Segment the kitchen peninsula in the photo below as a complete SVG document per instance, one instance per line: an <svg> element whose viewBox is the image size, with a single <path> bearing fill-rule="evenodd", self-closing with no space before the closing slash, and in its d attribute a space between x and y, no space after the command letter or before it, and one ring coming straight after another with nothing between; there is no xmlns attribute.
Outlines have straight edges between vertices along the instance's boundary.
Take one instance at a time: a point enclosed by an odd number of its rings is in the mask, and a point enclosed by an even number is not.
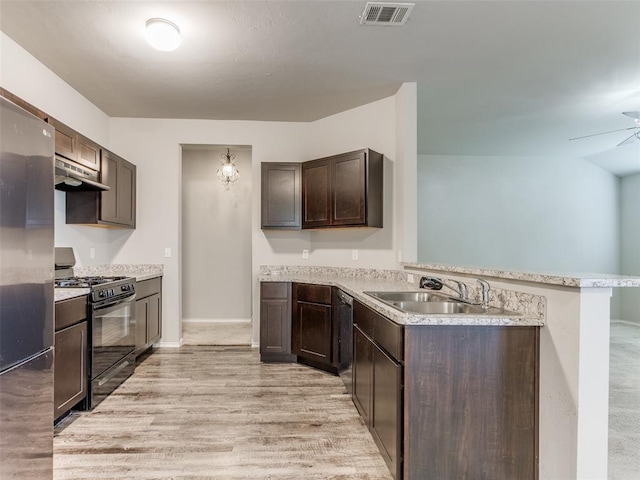
<svg viewBox="0 0 640 480"><path fill-rule="evenodd" d="M400 325L422 324L421 329L432 326L465 325L480 329L502 325L510 328L541 326L539 334L539 388L537 418L539 469L537 478L545 479L606 478L607 464L609 334L609 305L612 287L640 287L640 278L608 275L537 274L411 263L403 265L403 271L281 266L261 267L259 282L292 282L331 285L342 289L363 304ZM433 275L467 283L473 300L478 294L476 277L488 280L491 286L490 304L514 310L521 315L513 317L487 318L461 318L453 315L417 317L400 313L365 294L365 290L398 290L417 289L418 278L423 275Z"/></svg>

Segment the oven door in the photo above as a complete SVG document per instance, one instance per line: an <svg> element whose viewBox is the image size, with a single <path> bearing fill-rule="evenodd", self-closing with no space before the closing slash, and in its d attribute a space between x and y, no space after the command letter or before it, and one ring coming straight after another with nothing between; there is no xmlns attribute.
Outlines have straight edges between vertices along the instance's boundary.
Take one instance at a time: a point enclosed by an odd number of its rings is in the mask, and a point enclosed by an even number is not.
<svg viewBox="0 0 640 480"><path fill-rule="evenodd" d="M123 299L101 305L94 305L91 324L92 331L91 336L92 342L91 346L90 375L92 381L133 352L135 348L135 336L134 305L135 294Z"/></svg>

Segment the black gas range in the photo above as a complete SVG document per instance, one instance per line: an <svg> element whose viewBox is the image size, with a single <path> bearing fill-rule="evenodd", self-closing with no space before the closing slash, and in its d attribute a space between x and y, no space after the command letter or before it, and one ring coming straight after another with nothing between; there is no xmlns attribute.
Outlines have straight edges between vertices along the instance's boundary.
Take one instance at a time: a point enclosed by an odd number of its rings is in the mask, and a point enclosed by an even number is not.
<svg viewBox="0 0 640 480"><path fill-rule="evenodd" d="M88 393L85 405L87 409L91 410L133 373L135 366L135 312L136 282L135 278L122 276L73 276L75 257L71 248L56 249L56 271L55 288L74 288L89 289L87 308L88 328Z"/></svg>

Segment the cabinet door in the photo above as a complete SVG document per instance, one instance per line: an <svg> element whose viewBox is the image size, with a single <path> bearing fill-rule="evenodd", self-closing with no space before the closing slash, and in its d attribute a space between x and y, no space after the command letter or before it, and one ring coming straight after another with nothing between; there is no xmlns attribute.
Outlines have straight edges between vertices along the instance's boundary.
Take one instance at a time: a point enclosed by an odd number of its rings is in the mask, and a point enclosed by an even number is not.
<svg viewBox="0 0 640 480"><path fill-rule="evenodd" d="M364 151L358 151L336 157L331 161L331 225L337 226L346 225L364 225L366 220L365 157Z"/></svg>
<svg viewBox="0 0 640 480"><path fill-rule="evenodd" d="M146 348L147 342L147 324L149 305L148 298L143 299L135 301L135 345L136 353L139 353Z"/></svg>
<svg viewBox="0 0 640 480"><path fill-rule="evenodd" d="M290 330L290 302L286 299L263 299L261 302L261 312L260 316L261 326L261 334L260 349L261 353L266 353L287 354L291 353Z"/></svg>
<svg viewBox="0 0 640 480"><path fill-rule="evenodd" d="M152 344L158 341L161 336L161 298L160 294L155 294L145 299L148 303L147 312L147 344Z"/></svg>
<svg viewBox="0 0 640 480"><path fill-rule="evenodd" d="M118 201L117 189L118 175L118 167L119 157L107 150L103 150L101 162L101 179L102 183L110 187L111 190L100 192L100 220L113 223L118 223L118 211L117 207Z"/></svg>
<svg viewBox="0 0 640 480"><path fill-rule="evenodd" d="M89 139L81 135L78 135L77 140L77 161L95 170L100 170L100 146Z"/></svg>
<svg viewBox="0 0 640 480"><path fill-rule="evenodd" d="M263 229L301 229L301 165L296 163L261 163L262 175L261 212Z"/></svg>
<svg viewBox="0 0 640 480"><path fill-rule="evenodd" d="M402 367L375 345L373 351L373 392L371 422L371 432L388 467L395 479L401 478L402 419Z"/></svg>
<svg viewBox="0 0 640 480"><path fill-rule="evenodd" d="M67 412L75 405L86 397L87 389L87 321L75 325L56 332L54 339L55 354L54 359L54 418L58 418Z"/></svg>
<svg viewBox="0 0 640 480"><path fill-rule="evenodd" d="M111 190L101 192L100 217L101 221L135 228L136 195L136 166L107 150L102 150L102 162L101 179L103 183L109 186Z"/></svg>
<svg viewBox="0 0 640 480"><path fill-rule="evenodd" d="M373 344L363 332L358 327L354 325L353 334L353 360L352 373L353 391L352 398L361 416L367 425L369 423L372 398L373 368Z"/></svg>
<svg viewBox="0 0 640 480"><path fill-rule="evenodd" d="M295 362L296 358L291 352L291 282L262 282L260 286L260 347L261 361L272 361Z"/></svg>
<svg viewBox="0 0 640 480"><path fill-rule="evenodd" d="M78 156L78 134L74 130L67 126L52 118L48 118L48 123L52 124L55 128L55 153L71 160L77 160Z"/></svg>
<svg viewBox="0 0 640 480"><path fill-rule="evenodd" d="M321 159L303 163L302 170L303 186L302 190L303 202L303 228L311 228L325 226L330 226L331 222L330 214L331 208L330 183L330 159Z"/></svg>
<svg viewBox="0 0 640 480"><path fill-rule="evenodd" d="M331 364L332 343L332 323L331 306L298 301L297 304L296 327L294 337L295 354L309 359L322 362L326 364Z"/></svg>
<svg viewBox="0 0 640 480"><path fill-rule="evenodd" d="M117 223L135 228L136 200L136 166L123 159L119 159L118 165L117 186Z"/></svg>

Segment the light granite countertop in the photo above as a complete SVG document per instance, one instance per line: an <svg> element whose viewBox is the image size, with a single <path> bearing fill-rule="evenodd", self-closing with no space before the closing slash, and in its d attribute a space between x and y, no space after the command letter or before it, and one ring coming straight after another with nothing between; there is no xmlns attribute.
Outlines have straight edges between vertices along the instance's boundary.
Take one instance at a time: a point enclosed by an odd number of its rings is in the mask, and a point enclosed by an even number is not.
<svg viewBox="0 0 640 480"><path fill-rule="evenodd" d="M159 277L163 275L163 265L159 264L113 264L109 265L101 265L74 267L75 276L122 276L135 277L137 282L149 279Z"/></svg>
<svg viewBox="0 0 640 480"><path fill-rule="evenodd" d="M90 294L89 293L89 288L54 288L54 301L57 302Z"/></svg>
<svg viewBox="0 0 640 480"><path fill-rule="evenodd" d="M402 263L405 269L443 272L468 275L485 278L496 278L526 282L581 288L608 288L631 287L640 287L640 277L595 273L543 273L509 271L496 269L473 267L451 266L432 264L410 263Z"/></svg>
<svg viewBox="0 0 640 480"><path fill-rule="evenodd" d="M407 282L405 273L392 270L377 270L322 267L300 267L264 266L260 268L259 282L288 282L318 284L336 286L362 303L397 323L404 325L457 325L480 326L543 326L546 304L544 297L515 293L507 295L504 290L494 291L489 303L493 306L499 306L518 314L494 315L435 314L425 315L404 313L364 293L368 291L400 291L419 290L416 284Z"/></svg>
<svg viewBox="0 0 640 480"><path fill-rule="evenodd" d="M163 276L163 265L153 264L114 264L112 265L100 265L92 266L74 267L74 276L122 276L135 277L137 282ZM54 288L54 298L56 302L89 294L89 288Z"/></svg>

